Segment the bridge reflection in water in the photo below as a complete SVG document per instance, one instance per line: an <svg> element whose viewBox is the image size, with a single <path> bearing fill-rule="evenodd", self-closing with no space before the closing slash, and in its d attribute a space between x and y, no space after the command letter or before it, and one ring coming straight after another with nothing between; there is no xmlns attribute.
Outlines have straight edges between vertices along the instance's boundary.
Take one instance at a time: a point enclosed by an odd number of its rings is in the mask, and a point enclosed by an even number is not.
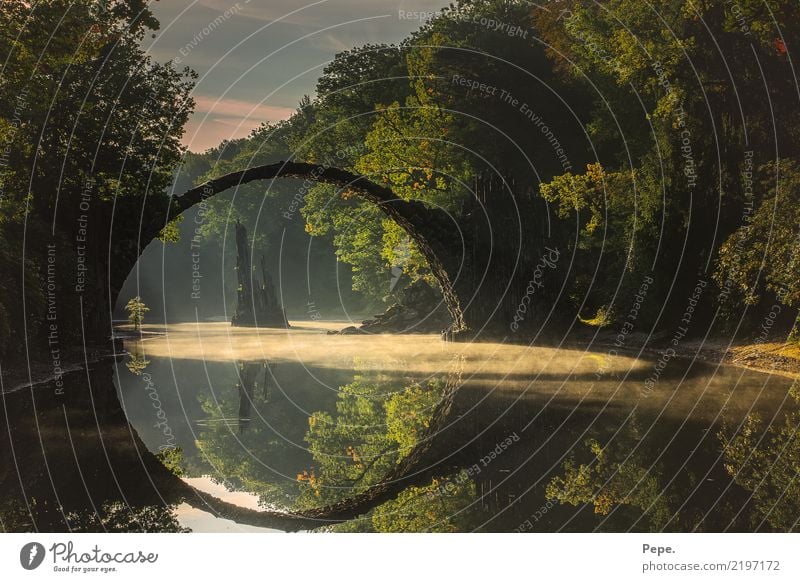
<svg viewBox="0 0 800 582"><path fill-rule="evenodd" d="M239 359L241 352L204 348L165 358L157 342L145 342L147 357L129 369L123 361L101 364L65 376L63 395L49 383L4 394L0 450L1 526L7 531L292 531L317 528L339 531L717 531L791 531L800 512L800 494L790 469L800 450L792 429L800 420L791 379L674 360L651 393L641 391L653 362L621 358L610 361L601 353L494 345L443 345L435 338L410 338L330 337L300 329L278 338L253 329L263 353L279 353L279 357ZM396 351L384 355L369 348L390 341ZM173 330L170 343L181 346L181 330ZM253 335L236 340L252 348Z"/></svg>

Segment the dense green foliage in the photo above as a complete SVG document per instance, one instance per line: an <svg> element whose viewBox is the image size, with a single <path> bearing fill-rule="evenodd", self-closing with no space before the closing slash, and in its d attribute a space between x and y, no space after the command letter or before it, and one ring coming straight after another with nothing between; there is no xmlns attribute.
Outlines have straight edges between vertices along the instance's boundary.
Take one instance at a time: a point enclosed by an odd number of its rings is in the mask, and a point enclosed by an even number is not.
<svg viewBox="0 0 800 582"><path fill-rule="evenodd" d="M352 383L339 387L336 415L320 411L309 416L309 429L305 438L314 461L314 468L302 472L297 478L305 484L299 502L309 506L335 502L365 490L383 478L396 463L409 454L427 426L432 413L442 394L441 386L433 380L427 386L413 385L392 394L392 385L388 378L373 371L358 372Z"/></svg>
<svg viewBox="0 0 800 582"><path fill-rule="evenodd" d="M791 531L796 527L800 505L800 483L797 478L800 461L800 436L797 431L800 424L800 414L796 411L785 415L781 422L774 422L765 427L763 420L757 413L749 415L735 433L728 428L722 431L719 436L724 446L725 468L734 481L750 493L754 511L751 526L756 531L763 529L765 522L777 531ZM796 402L800 402L799 384L795 383L790 393Z"/></svg>
<svg viewBox="0 0 800 582"><path fill-rule="evenodd" d="M4 152L0 172L0 260L3 274L0 292L0 355L16 356L27 351L23 342L10 342L10 333L18 332L29 340L28 354L79 343L82 324L89 332L108 334L110 316L104 292L108 278L109 240L121 241L118 250L135 248L140 225L163 220L168 203L167 191L183 152L180 142L184 124L194 105L188 95L192 85L190 72L151 62L138 45L145 34L159 26L142 0L115 0L107 2L48 0L31 5L21 0L10 0L0 5L0 52L4 66L0 75L0 139ZM86 317L82 322L81 303Z"/></svg>
<svg viewBox="0 0 800 582"><path fill-rule="evenodd" d="M790 25L800 16L798 5L787 0L737 2L666 0L651 6L630 0L566 0L556 9L498 0L464 0L444 10L399 45L368 45L338 54L322 73L315 98L304 101L290 121L255 132L226 170L276 158L254 154L279 150L282 156L350 169L391 187L398 197L447 210L469 236L482 212L491 223L495 253L512 255L526 245L535 249L544 236L550 245L569 251L568 300L558 305L560 312L606 324L622 321L644 279L655 279L636 325L668 326L682 313L698 279L716 284L705 296L704 324L718 305L731 321L755 327L774 302L782 306L783 329L790 329L798 308L797 216L797 91L788 54L798 34ZM412 240L373 206L354 198L347 190L317 184L307 193L302 211L310 235L331 237L339 260L353 266L353 287L373 300L388 299L392 269L436 285Z"/></svg>
<svg viewBox="0 0 800 582"><path fill-rule="evenodd" d="M797 308L797 277L778 277L775 270L794 263L797 235L795 165L800 127L792 120L798 97L787 49L799 40L793 23L800 15L796 2L663 1L654 5L618 0L597 4L576 0L567 3L559 21L553 23L553 14L540 13L539 22L553 57L563 71L581 83L590 81L603 91L604 104L599 101L588 128L601 153L600 164L589 167L584 175L557 177L541 187L543 195L558 206L561 215L576 212L581 223L578 260L592 269L600 258L599 247L609 252L603 275L614 275L598 285L584 280L580 294L589 294L589 306L609 306L618 280L630 295L649 271L662 289L667 288L674 273L679 290L715 272L720 301L730 314L741 314L741 306L768 292L780 303ZM781 284L793 292L779 293ZM624 271L635 275L622 281Z"/></svg>
<svg viewBox="0 0 800 582"><path fill-rule="evenodd" d="M307 428L298 423L297 404L288 399L269 397L262 380L261 363L243 363L238 366L240 381L234 391L223 389L213 398L201 397L202 410L208 415L197 434L198 459L183 459L180 451L164 450L171 470L184 471L192 476L209 474L230 489L256 494L264 507L282 507L296 510L322 506L347 499L381 481L413 448L429 425L432 414L442 395L442 381L431 380L422 386L410 378L399 378L406 388L397 390L397 377L375 369L375 364L353 361L356 372L351 383L338 387L334 411L317 410L308 417ZM444 493L436 480L423 487L413 487L403 492L397 500L379 506L366 517L340 527L362 531L416 531L420 528L433 531L453 531L463 527L465 516L457 514L475 499L475 487L471 480L459 478ZM242 401L249 400L247 415L256 421L252 423L242 421ZM408 523L407 518L412 515L427 522ZM303 441L308 449L296 445Z"/></svg>
<svg viewBox="0 0 800 582"><path fill-rule="evenodd" d="M556 475L547 486L547 498L571 505L592 504L596 515L607 516L613 509L623 514L628 512L627 518L633 521L637 518L642 519L646 531L661 531L674 517L674 510L659 478L659 471L648 465L646 457L640 449L633 454L629 452L631 447L635 447L639 435L628 432L613 446L602 447L596 439L589 439L585 444L593 456L590 462L578 464L571 458L563 464L563 475Z"/></svg>

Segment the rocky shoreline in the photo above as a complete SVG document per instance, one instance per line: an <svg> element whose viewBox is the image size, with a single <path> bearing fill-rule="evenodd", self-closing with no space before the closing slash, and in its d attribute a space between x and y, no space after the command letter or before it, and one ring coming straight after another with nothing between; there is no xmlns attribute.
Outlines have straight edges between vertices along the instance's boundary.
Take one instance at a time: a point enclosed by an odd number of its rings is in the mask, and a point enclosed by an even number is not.
<svg viewBox="0 0 800 582"><path fill-rule="evenodd" d="M441 333L451 325L451 318L440 294L436 292L425 283L416 283L408 286L398 294L397 302L384 312L362 322L360 326L350 326L338 331L328 332L332 335L372 334L422 334Z"/></svg>

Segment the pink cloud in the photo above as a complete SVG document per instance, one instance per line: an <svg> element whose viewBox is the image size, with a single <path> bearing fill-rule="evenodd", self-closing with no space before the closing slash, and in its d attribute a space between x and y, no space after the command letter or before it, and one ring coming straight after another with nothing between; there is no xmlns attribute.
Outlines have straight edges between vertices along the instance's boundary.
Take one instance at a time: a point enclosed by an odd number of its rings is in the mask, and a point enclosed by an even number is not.
<svg viewBox="0 0 800 582"><path fill-rule="evenodd" d="M215 146L225 139L234 139L245 137L264 122L272 122L286 119L294 113L295 108L269 105L261 103L226 98L220 99L207 96L193 96L196 104L194 113L187 124L183 142L191 151L199 152Z"/></svg>
<svg viewBox="0 0 800 582"><path fill-rule="evenodd" d="M200 115L208 113L220 116L248 119L257 119L261 121L275 121L288 118L294 112L294 108L268 105L263 103L246 101L226 98L219 99L207 96L194 96L195 104L195 115Z"/></svg>

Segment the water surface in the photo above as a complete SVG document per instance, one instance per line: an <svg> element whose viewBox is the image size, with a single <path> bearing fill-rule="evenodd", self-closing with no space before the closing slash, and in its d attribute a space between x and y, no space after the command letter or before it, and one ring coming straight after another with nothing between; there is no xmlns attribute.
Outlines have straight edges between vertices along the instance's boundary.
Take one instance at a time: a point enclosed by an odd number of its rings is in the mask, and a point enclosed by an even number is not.
<svg viewBox="0 0 800 582"><path fill-rule="evenodd" d="M382 486L392 493L360 507L353 519L320 528L348 531L789 531L800 514L800 488L796 482L798 403L789 378L674 358L654 377L658 356L611 356L603 345L584 349L510 345L502 343L448 344L433 335L379 336L326 334L342 323L295 322L290 330L232 328L224 323L147 326L141 339L126 341L127 356L70 376L65 397L47 385L5 396L4 469L0 482L11 492L0 514L7 530L270 531L285 529L281 523L258 519L258 513L293 513L344 503Z"/></svg>

